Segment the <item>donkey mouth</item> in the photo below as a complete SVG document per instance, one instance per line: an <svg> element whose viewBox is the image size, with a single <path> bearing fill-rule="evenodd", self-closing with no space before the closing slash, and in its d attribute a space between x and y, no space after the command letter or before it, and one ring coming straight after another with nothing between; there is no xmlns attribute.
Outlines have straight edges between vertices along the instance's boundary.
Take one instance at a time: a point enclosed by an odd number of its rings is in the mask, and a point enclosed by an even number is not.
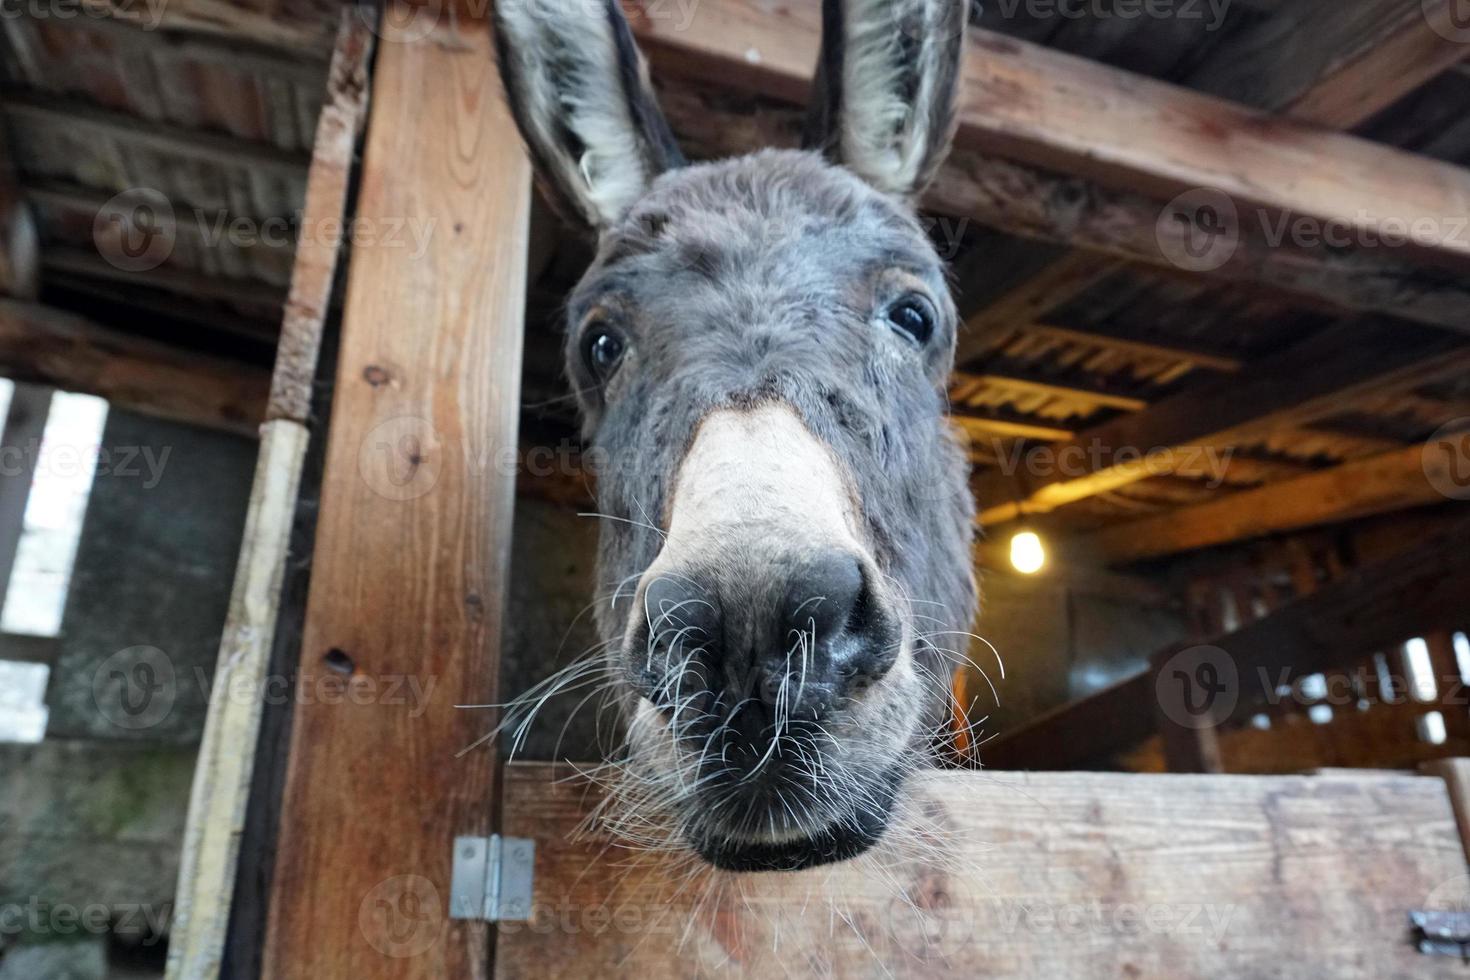
<svg viewBox="0 0 1470 980"><path fill-rule="evenodd" d="M896 773L882 779L864 792L865 804L860 810L854 810L828 826L781 841L743 839L737 836L708 835L690 840L691 849L717 869L735 872L791 872L852 859L864 853L881 840L890 822L891 811L901 780Z"/></svg>

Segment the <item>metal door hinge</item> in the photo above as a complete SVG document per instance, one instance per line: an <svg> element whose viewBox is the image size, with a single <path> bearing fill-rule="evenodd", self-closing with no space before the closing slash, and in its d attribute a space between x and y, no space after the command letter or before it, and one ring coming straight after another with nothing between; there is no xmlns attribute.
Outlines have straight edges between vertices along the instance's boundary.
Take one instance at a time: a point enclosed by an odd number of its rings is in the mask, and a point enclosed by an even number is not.
<svg viewBox="0 0 1470 980"><path fill-rule="evenodd" d="M497 921L525 921L531 913L535 844L531 839L508 837L493 834L488 837L464 836L455 838L452 869L450 915L454 919Z"/></svg>
<svg viewBox="0 0 1470 980"><path fill-rule="evenodd" d="M1425 954L1455 957L1470 961L1470 912L1460 911L1415 911L1410 913L1410 922L1415 932L1420 951Z"/></svg>

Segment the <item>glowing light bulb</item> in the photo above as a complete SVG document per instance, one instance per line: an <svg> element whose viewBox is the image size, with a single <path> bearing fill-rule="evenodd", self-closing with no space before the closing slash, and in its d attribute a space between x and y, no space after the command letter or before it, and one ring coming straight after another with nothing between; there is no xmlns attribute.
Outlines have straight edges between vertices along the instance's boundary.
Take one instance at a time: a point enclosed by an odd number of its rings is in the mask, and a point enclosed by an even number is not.
<svg viewBox="0 0 1470 980"><path fill-rule="evenodd" d="M1046 552L1041 538L1033 531L1023 531L1016 534L1011 540L1010 559L1014 568L1020 573L1029 575L1040 571L1046 562Z"/></svg>

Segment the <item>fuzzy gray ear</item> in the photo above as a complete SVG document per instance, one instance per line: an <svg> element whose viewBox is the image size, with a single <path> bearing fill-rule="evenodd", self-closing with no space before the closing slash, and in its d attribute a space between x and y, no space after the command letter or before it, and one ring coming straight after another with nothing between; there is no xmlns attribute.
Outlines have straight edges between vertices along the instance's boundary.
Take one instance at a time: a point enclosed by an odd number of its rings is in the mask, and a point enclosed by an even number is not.
<svg viewBox="0 0 1470 980"><path fill-rule="evenodd" d="M495 4L494 21L497 57L507 99L549 198L563 218L600 230L619 218L646 190L657 174L685 162L652 93L645 64L636 47L625 18L615 0L594 0L593 4L568 5L564 0L501 0Z"/></svg>
<svg viewBox="0 0 1470 980"><path fill-rule="evenodd" d="M850 169L881 190L903 196L917 195L928 183L949 150L957 121L956 103L965 39L968 0L824 0L822 42L806 136L807 147L821 149L829 159Z"/></svg>

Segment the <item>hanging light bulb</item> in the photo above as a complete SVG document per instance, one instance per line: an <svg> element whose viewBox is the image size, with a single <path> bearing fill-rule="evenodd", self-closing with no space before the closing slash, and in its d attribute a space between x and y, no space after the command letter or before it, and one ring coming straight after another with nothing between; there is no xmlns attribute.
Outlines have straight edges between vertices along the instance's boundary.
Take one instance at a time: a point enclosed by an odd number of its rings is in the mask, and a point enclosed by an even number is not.
<svg viewBox="0 0 1470 980"><path fill-rule="evenodd" d="M1044 567L1047 557L1045 547L1039 535L1032 531L1022 531L1015 534L1011 540L1010 559L1015 570L1023 574L1034 574Z"/></svg>

